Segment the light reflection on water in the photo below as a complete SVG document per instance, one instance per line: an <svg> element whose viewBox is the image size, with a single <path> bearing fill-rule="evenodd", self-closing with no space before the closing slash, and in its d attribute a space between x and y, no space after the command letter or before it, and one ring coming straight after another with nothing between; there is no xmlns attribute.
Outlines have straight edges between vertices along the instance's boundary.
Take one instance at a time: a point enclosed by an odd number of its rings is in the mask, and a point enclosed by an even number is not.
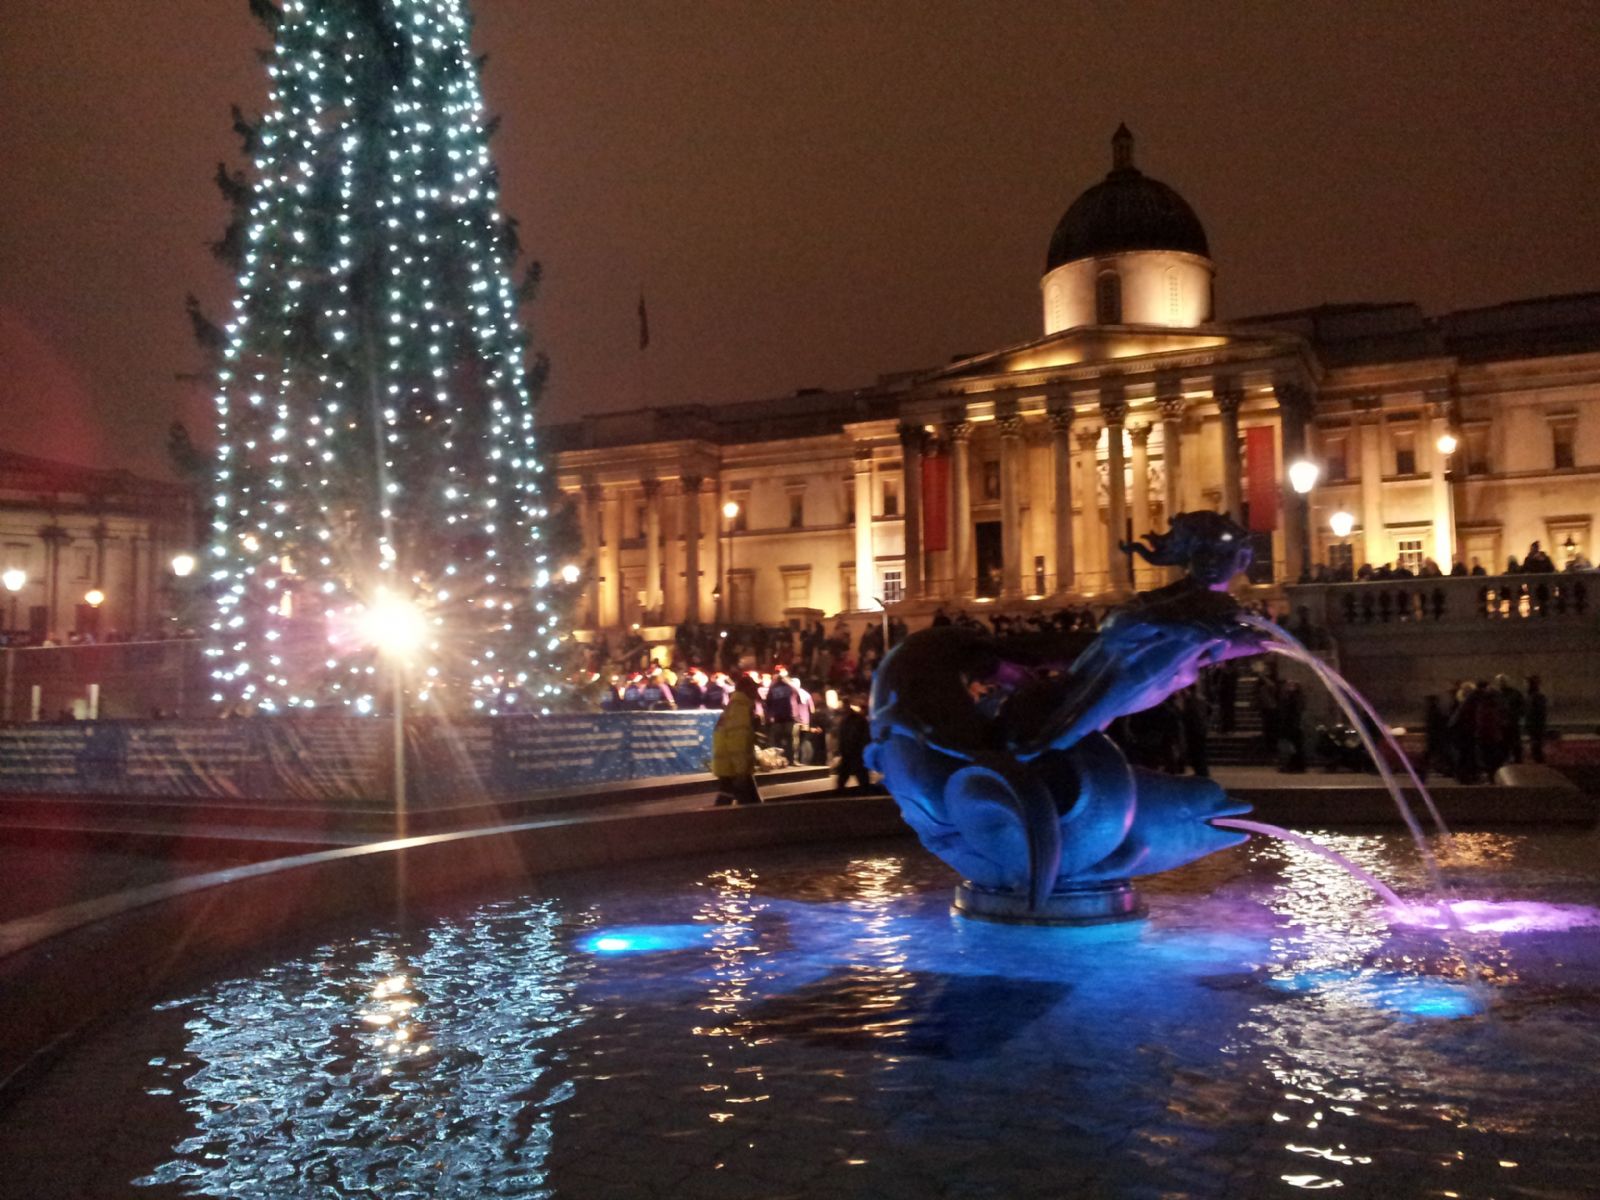
<svg viewBox="0 0 1600 1200"><path fill-rule="evenodd" d="M168 1047L145 1090L187 1110L194 1133L173 1147L153 1147L141 1183L201 1195L629 1196L634 1194L936 1196L1054 1194L1221 1197L1346 1187L1358 1194L1586 1195L1600 1152L1591 1098L1600 1090L1600 928L1473 934L1468 955L1428 929L1393 928L1369 892L1318 856L1256 841L1149 883L1151 921L1109 936L969 923L949 913L949 874L913 848L869 856L825 852L749 855L734 863L632 870L625 881L576 876L553 899L498 902L438 918L407 938L377 930L169 1003L187 1018L183 1044ZM1468 873L1473 894L1582 906L1600 903L1591 840L1458 835L1445 869ZM1401 837L1345 834L1328 840L1343 855L1415 892L1415 853Z"/></svg>

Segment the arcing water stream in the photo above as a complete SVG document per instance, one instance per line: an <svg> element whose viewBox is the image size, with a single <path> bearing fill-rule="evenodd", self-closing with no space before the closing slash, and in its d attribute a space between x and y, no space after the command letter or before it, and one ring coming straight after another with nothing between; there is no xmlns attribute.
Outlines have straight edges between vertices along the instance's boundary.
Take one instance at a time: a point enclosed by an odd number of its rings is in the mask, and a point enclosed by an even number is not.
<svg viewBox="0 0 1600 1200"><path fill-rule="evenodd" d="M1265 635L1268 649L1305 665L1323 683L1356 732L1395 803L1416 844L1429 878L1431 898L1449 929L1462 929L1428 839L1373 733L1374 728L1382 735L1386 746L1405 769L1443 839L1449 839L1449 831L1430 794L1393 733L1368 702L1346 680L1274 621L1251 614L1244 614L1238 619ZM1403 910L1415 907L1402 903L1392 890L1335 853L1279 828L1267 826L1253 830L1296 843L1341 863L1351 874L1379 892L1389 903ZM1213 822L1247 828L1231 820Z"/></svg>

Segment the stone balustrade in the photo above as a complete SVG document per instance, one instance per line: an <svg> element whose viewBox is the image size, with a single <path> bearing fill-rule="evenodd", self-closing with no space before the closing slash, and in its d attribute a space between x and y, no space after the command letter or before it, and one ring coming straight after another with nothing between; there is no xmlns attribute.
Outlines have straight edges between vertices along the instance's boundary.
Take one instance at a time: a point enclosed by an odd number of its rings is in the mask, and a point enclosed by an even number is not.
<svg viewBox="0 0 1600 1200"><path fill-rule="evenodd" d="M1589 572L1555 574L1433 577L1332 584L1303 584L1287 589L1294 611L1305 606L1313 622L1330 628L1412 623L1478 624L1503 621L1569 621L1583 619L1600 598L1600 574Z"/></svg>

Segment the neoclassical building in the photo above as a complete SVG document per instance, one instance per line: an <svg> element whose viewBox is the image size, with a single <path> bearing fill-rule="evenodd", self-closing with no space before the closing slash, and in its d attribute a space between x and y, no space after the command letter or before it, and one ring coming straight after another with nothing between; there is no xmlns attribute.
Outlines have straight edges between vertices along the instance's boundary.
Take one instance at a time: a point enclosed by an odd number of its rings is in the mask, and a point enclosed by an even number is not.
<svg viewBox="0 0 1600 1200"><path fill-rule="evenodd" d="M145 636L158 632L173 603L172 559L195 549L191 493L182 485L143 478L124 470L101 470L0 450L0 630L30 634L35 641L64 640L73 634Z"/></svg>
<svg viewBox="0 0 1600 1200"><path fill-rule="evenodd" d="M726 406L684 406L596 416L545 431L545 446L557 453L560 483L583 513L588 583L580 625L595 629L719 619L774 622L789 616L985 603L1014 606L1116 596L1158 581L1117 548L1132 533L1162 528L1169 513L1204 507L1228 512L1250 529L1258 552L1252 583L1268 590L1299 577L1307 562L1440 563L1476 558L1491 570L1539 539L1555 558L1594 554L1593 523L1600 506L1600 293L1534 300L1430 317L1410 303L1342 305L1222 322L1213 317L1215 267L1201 221L1179 194L1135 166L1133 138L1124 127L1114 136L1112 170L1072 202L1050 238L1041 281L1042 337L847 392L813 392ZM1287 486L1287 466L1300 458L1318 465L1320 478L1304 500Z"/></svg>

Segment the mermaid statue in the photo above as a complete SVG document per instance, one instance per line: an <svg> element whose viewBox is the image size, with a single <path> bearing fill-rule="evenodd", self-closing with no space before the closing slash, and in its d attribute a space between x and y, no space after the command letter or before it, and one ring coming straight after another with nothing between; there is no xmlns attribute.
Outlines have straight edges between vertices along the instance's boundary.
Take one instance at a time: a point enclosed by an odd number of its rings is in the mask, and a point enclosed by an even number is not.
<svg viewBox="0 0 1600 1200"><path fill-rule="evenodd" d="M1089 923L1136 918L1144 909L1129 879L1174 868L1246 839L1244 834L1211 826L1209 819L1245 813L1210 779L1172 776L1131 766L1105 730L1116 718L1146 710L1194 682L1203 667L1262 651L1260 632L1244 623L1228 586L1252 561L1246 530L1222 514L1194 511L1174 517L1167 532L1122 547L1155 566L1183 568L1178 581L1140 594L1110 615L1086 646L1082 634L1046 633L1002 636L958 625L935 626L910 635L887 655L873 679L869 763L880 774L924 846L962 875L955 907L970 916L1028 923Z"/></svg>

